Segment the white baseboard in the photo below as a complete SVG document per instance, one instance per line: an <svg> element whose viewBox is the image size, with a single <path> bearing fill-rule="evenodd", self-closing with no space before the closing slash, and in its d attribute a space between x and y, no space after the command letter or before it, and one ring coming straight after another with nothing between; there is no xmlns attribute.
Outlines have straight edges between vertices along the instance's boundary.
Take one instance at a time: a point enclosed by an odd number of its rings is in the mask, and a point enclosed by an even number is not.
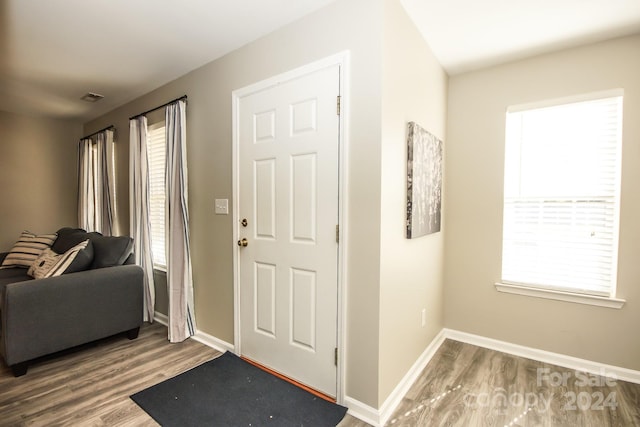
<svg viewBox="0 0 640 427"><path fill-rule="evenodd" d="M342 403L347 407L349 414L375 427L384 426L409 390L446 338L474 345L571 369L584 372L612 377L619 380L640 384L640 371L605 364L498 340L455 330L443 328L430 343L383 403L378 410L349 396L345 396ZM219 351L226 351L235 352L234 345L198 330L193 339ZM168 317L161 313L156 312L154 320L163 325L168 325Z"/></svg>
<svg viewBox="0 0 640 427"><path fill-rule="evenodd" d="M348 408L348 414L375 427L379 427L383 425L380 422L380 412L376 409L346 395L342 403L342 404Z"/></svg>
<svg viewBox="0 0 640 427"><path fill-rule="evenodd" d="M422 372L444 341L445 339L444 329L436 335L417 360L383 403L380 408L380 424L385 425L395 410L411 387L419 377Z"/></svg>
<svg viewBox="0 0 640 427"><path fill-rule="evenodd" d="M198 330L197 329L195 335L191 337L193 339L201 343L221 352L229 351L233 353L235 352L234 345ZM154 312L154 320L163 325L168 327L168 316L158 312Z"/></svg>
<svg viewBox="0 0 640 427"><path fill-rule="evenodd" d="M575 370L593 374L613 377L620 380L640 384L640 371L609 365L602 363L578 358L566 355L533 348L463 332L444 328L443 332L446 338L510 354L564 367Z"/></svg>
<svg viewBox="0 0 640 427"><path fill-rule="evenodd" d="M640 384L640 371L605 364L507 342L468 333L450 329L444 328L433 340L388 397L378 410L346 395L343 404L349 408L349 414L376 427L384 426L398 406L403 398L446 338L485 348L535 360L583 372L611 377L620 380Z"/></svg>
<svg viewBox="0 0 640 427"><path fill-rule="evenodd" d="M353 398L346 396L343 404L349 408L349 414L376 427L385 425L410 388L418 378L437 350L445 340L444 328L429 344L420 356L401 380L383 403L379 409L373 408Z"/></svg>
<svg viewBox="0 0 640 427"><path fill-rule="evenodd" d="M191 338L216 350L223 352L228 351L235 354L235 349L234 345L225 341L203 332L196 329L196 334L193 336Z"/></svg>
<svg viewBox="0 0 640 427"><path fill-rule="evenodd" d="M154 321L156 321L161 324L165 326L168 326L168 316L162 313L155 311L154 314Z"/></svg>

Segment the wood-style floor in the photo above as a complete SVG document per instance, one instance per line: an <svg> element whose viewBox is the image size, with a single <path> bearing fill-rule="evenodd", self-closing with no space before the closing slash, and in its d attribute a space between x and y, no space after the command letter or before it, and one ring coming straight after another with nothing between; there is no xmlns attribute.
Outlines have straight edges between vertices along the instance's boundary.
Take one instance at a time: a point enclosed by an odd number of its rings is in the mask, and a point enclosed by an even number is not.
<svg viewBox="0 0 640 427"><path fill-rule="evenodd" d="M219 352L193 340L171 345L167 340L167 328L156 323L142 327L138 339L128 340L124 334L96 342L54 357L49 357L30 365L26 376L15 378L7 367L1 362L0 381L0 426L159 426L156 422L130 399L130 395L163 381L218 356Z"/></svg>
<svg viewBox="0 0 640 427"><path fill-rule="evenodd" d="M581 382L593 382L598 380L569 370L453 341L446 340L388 422L390 426L640 426L640 386L620 381L609 385L593 384L583 387ZM26 376L15 378L7 367L0 363L0 426L158 426L151 418L130 399L130 395L187 370L215 357L221 353L193 340L171 345L166 339L166 327L157 324L144 326L136 340L130 341L123 335L103 340L63 354L41 359L30 367ZM339 427L368 427L366 423L347 415Z"/></svg>
<svg viewBox="0 0 640 427"><path fill-rule="evenodd" d="M386 426L444 426L557 427L562 426L597 427L617 426L622 427L640 426L640 385L612 379L607 382L605 378L454 341L446 340L436 353L389 420Z"/></svg>

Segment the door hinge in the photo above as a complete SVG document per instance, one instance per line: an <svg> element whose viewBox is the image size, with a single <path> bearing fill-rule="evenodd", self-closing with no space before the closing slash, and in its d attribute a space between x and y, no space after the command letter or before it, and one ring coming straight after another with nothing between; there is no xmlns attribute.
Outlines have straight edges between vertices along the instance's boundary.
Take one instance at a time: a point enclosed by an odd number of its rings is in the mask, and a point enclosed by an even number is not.
<svg viewBox="0 0 640 427"><path fill-rule="evenodd" d="M338 350L336 347L334 350L334 363L336 367L338 363Z"/></svg>
<svg viewBox="0 0 640 427"><path fill-rule="evenodd" d="M337 105L336 103L337 109L337 115L340 115L341 111L341 97L339 94L337 97Z"/></svg>
<svg viewBox="0 0 640 427"><path fill-rule="evenodd" d="M336 243L339 243L339 225L336 225L336 233L335 235Z"/></svg>

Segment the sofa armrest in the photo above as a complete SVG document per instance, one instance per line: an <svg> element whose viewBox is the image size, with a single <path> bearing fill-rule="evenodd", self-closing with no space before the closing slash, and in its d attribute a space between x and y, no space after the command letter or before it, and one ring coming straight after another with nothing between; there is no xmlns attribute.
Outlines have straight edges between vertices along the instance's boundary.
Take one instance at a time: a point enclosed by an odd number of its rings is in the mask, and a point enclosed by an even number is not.
<svg viewBox="0 0 640 427"><path fill-rule="evenodd" d="M2 300L2 343L6 364L11 365L139 327L143 320L143 271L138 265L127 265L79 272L48 278L10 284L6 286Z"/></svg>

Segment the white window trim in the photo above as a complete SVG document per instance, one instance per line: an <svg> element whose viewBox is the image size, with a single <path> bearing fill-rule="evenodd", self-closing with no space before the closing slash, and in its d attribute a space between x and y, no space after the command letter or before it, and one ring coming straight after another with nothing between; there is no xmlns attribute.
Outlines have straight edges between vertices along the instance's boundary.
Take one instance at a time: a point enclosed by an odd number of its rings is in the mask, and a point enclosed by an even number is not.
<svg viewBox="0 0 640 427"><path fill-rule="evenodd" d="M616 309L621 309L627 303L625 299L617 298L617 279L614 278L611 289L611 296L577 293L564 290L559 290L547 287L535 287L520 283L502 281L494 284L498 292L576 303ZM614 89L571 96L507 107L507 113L565 104L609 97L624 96L624 89ZM616 233L614 246L618 248L620 211L620 185L618 189L616 212L614 213ZM616 249L613 264L615 269L614 276L617 272L618 254ZM618 181L621 182L621 167L618 167Z"/></svg>
<svg viewBox="0 0 640 427"><path fill-rule="evenodd" d="M546 100L508 106L506 111L510 113L513 112L517 112L541 108L557 106L585 101L590 101L595 99L613 97L624 96L624 89L620 88L612 89L575 95L550 99Z"/></svg>
<svg viewBox="0 0 640 427"><path fill-rule="evenodd" d="M153 267L154 272L155 272L165 273L166 275L167 270L166 266L163 266L158 264L154 264Z"/></svg>
<svg viewBox="0 0 640 427"><path fill-rule="evenodd" d="M507 283L495 282L496 291L511 294L541 298L562 301L618 309L622 308L626 300L613 297L598 296L594 295L573 293L564 291L533 287L512 283Z"/></svg>

